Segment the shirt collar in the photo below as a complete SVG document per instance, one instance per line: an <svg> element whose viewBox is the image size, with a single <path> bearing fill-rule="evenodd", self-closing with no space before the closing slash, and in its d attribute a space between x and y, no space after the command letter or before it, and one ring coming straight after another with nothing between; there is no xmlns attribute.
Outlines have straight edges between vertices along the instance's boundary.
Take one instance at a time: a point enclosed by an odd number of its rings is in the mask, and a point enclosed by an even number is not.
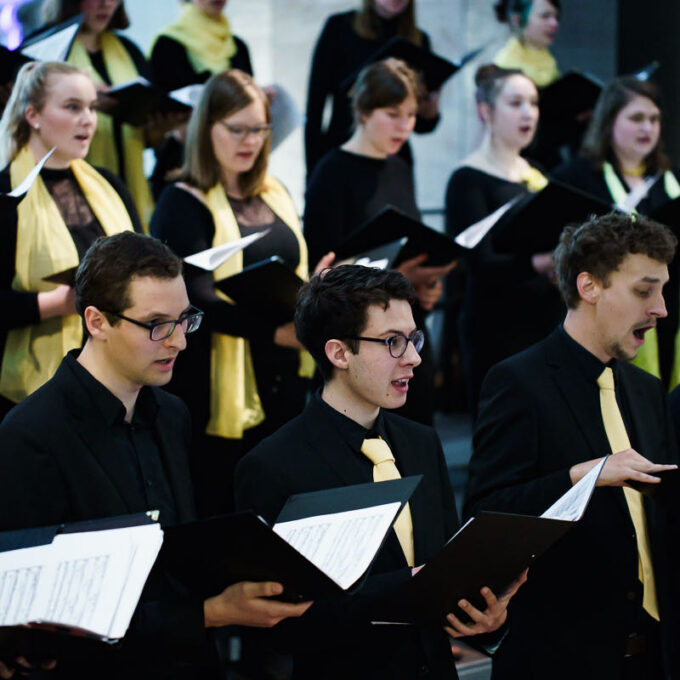
<svg viewBox="0 0 680 680"><path fill-rule="evenodd" d="M559 331L562 338L576 362L582 375L590 382L594 384L607 366L611 367L616 377L618 364L615 358L606 363L603 362L568 334L562 325L559 326Z"/></svg>

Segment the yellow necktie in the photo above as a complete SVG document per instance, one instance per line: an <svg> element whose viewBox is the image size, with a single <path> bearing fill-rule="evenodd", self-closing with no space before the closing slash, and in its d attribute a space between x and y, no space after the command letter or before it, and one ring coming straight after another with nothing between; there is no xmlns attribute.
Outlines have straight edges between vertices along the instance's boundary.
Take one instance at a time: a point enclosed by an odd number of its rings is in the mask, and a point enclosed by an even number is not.
<svg viewBox="0 0 680 680"><path fill-rule="evenodd" d="M379 438L374 439L365 439L360 450L374 464L373 477L375 482L399 479L401 476L396 466L394 457L387 443ZM409 504L406 504L394 523L393 527L395 531L409 566L415 566L414 555L413 530L412 521Z"/></svg>
<svg viewBox="0 0 680 680"><path fill-rule="evenodd" d="M639 578L643 585L643 607L656 621L660 620L658 609L657 596L645 515L641 494L632 488L624 487L624 493L636 533L639 563ZM599 377L597 381L600 391L600 402L603 422L613 455L632 447L616 400L614 385L614 377L611 368L607 367Z"/></svg>

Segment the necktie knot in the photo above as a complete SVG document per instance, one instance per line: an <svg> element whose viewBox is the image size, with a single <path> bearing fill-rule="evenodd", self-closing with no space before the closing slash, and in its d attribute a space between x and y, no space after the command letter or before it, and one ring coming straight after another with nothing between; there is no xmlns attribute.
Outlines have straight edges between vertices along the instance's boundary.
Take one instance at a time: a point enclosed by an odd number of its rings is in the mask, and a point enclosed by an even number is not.
<svg viewBox="0 0 680 680"><path fill-rule="evenodd" d="M612 369L610 367L606 367L600 376L598 377L597 382L598 386L602 389L614 390L614 378Z"/></svg>
<svg viewBox="0 0 680 680"><path fill-rule="evenodd" d="M391 450L386 442L380 438L373 438L369 439L365 439L362 444L361 451L375 466L388 461L394 462L395 460Z"/></svg>

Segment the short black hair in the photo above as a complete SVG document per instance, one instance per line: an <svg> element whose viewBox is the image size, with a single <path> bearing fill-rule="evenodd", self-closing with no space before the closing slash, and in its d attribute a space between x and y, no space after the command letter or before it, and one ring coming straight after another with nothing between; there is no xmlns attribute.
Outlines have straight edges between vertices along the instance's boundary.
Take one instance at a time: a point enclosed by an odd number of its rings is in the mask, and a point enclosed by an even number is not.
<svg viewBox="0 0 680 680"><path fill-rule="evenodd" d="M579 226L569 226L564 229L554 255L555 266L560 291L565 302L570 309L575 309L581 301L577 286L577 278L580 273L588 272L608 287L610 273L617 270L628 254L641 254L667 265L672 261L678 240L667 227L642 215L631 215L615 210L605 215L591 218Z"/></svg>
<svg viewBox="0 0 680 680"><path fill-rule="evenodd" d="M361 335L366 324L368 306L379 305L387 310L391 300L404 300L413 305L416 300L412 285L400 272L393 270L384 270L356 265L340 265L314 276L303 286L298 295L295 317L295 326L298 339L314 358L325 382L332 378L334 368L325 353L326 341L334 338L346 341L352 352L358 352L358 342L347 338Z"/></svg>
<svg viewBox="0 0 680 680"><path fill-rule="evenodd" d="M173 279L182 274L182 261L162 242L152 237L128 231L114 235L97 239L86 252L78 268L75 279L76 301L76 309L82 317L87 306L93 306L102 311L121 313L132 305L129 296L129 284L135 277L151 277L163 279ZM113 326L120 321L116 316L106 315L109 321Z"/></svg>

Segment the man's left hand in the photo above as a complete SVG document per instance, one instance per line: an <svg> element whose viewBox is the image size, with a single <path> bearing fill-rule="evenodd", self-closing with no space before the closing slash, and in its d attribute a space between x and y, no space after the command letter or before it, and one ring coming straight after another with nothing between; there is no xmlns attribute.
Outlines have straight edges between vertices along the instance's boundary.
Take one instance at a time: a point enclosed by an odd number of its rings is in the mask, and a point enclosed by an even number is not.
<svg viewBox="0 0 680 680"><path fill-rule="evenodd" d="M471 619L471 623L463 623L452 613L447 614L447 619L450 625L444 627L446 632L453 638L457 638L493 632L499 628L505 623L507 616L507 607L511 599L527 579L528 568L521 574L498 599L488 586L481 589L481 593L487 604L486 610L481 611L464 599L459 601L458 605L467 615Z"/></svg>

